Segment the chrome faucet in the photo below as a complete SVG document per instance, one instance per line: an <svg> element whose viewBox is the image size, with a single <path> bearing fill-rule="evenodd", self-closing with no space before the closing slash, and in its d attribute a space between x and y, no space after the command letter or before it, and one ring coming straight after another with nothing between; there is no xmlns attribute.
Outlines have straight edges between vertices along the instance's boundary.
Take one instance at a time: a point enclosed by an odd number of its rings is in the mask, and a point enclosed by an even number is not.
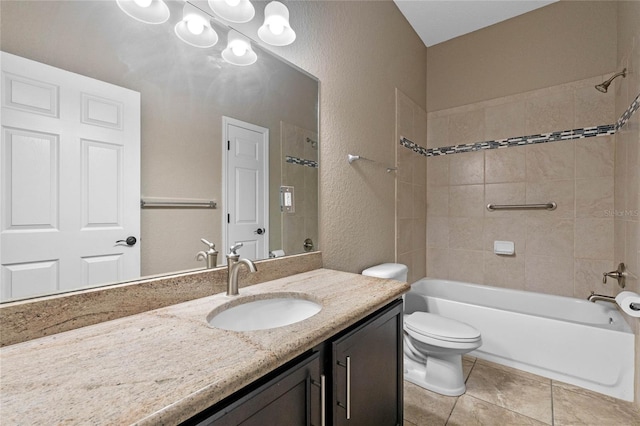
<svg viewBox="0 0 640 426"><path fill-rule="evenodd" d="M257 272L257 267L251 260L244 258L240 260L240 255L235 252L244 245L242 243L238 243L230 248L230 253L226 255L228 272L227 292L227 296L231 296L238 295L238 278L239 268L242 264L246 265L251 272Z"/></svg>
<svg viewBox="0 0 640 426"><path fill-rule="evenodd" d="M616 303L615 297L598 294L597 294L593 291L591 291L591 293L587 298L588 301L594 303L598 301L605 301L613 303Z"/></svg>
<svg viewBox="0 0 640 426"><path fill-rule="evenodd" d="M200 261L201 260L206 260L206 268L209 269L215 268L217 265L217 259L218 251L215 250L215 244L211 243L202 237L201 241L210 248L206 252L202 251L198 252L196 256L196 260Z"/></svg>

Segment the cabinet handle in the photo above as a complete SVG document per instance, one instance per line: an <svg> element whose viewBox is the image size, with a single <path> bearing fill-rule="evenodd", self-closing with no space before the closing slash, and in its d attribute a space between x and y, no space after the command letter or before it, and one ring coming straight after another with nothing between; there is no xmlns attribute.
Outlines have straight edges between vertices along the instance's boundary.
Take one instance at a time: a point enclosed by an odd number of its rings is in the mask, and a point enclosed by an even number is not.
<svg viewBox="0 0 640 426"><path fill-rule="evenodd" d="M351 363L350 358L348 355L346 358L346 373L347 377L346 384L346 391L347 395L346 406L346 419L349 420L351 416L351 394L350 396L351 390Z"/></svg>
<svg viewBox="0 0 640 426"><path fill-rule="evenodd" d="M311 379L311 384L315 386L319 386L321 395L320 394L321 404L321 426L326 426L326 387L326 379L325 375L320 375L320 382L314 381L316 380Z"/></svg>
<svg viewBox="0 0 640 426"><path fill-rule="evenodd" d="M321 426L325 426L326 424L326 417L325 419L326 413L326 404L325 387L326 383L325 379L325 375L321 375Z"/></svg>

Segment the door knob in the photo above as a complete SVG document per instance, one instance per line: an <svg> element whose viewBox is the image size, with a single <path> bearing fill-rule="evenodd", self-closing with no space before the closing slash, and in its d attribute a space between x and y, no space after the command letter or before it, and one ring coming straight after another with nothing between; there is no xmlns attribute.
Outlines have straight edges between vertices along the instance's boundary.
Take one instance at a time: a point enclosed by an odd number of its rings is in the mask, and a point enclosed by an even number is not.
<svg viewBox="0 0 640 426"><path fill-rule="evenodd" d="M124 242L125 243L129 246L133 246L137 243L137 239L133 236L130 236L125 239L127 240L120 240L116 241L116 243L120 243Z"/></svg>
<svg viewBox="0 0 640 426"><path fill-rule="evenodd" d="M266 233L266 229L264 228L259 228L254 232L257 233L259 235L261 235L265 233Z"/></svg>

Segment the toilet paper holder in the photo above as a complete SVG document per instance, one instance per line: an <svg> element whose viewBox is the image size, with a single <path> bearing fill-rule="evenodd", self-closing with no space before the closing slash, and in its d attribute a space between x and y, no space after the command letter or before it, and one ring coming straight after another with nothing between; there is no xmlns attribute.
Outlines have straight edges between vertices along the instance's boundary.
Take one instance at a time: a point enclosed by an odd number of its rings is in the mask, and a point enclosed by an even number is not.
<svg viewBox="0 0 640 426"><path fill-rule="evenodd" d="M619 263L617 270L603 273L603 284L607 284L607 277L615 278L618 282L618 284L621 288L625 288L626 284L626 267L624 263Z"/></svg>

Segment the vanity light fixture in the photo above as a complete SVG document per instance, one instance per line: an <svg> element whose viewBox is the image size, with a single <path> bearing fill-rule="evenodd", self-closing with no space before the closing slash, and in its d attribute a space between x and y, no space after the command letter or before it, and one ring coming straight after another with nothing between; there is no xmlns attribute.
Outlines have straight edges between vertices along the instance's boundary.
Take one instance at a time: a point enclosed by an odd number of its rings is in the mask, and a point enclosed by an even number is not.
<svg viewBox="0 0 640 426"><path fill-rule="evenodd" d="M188 0L184 0L183 19L175 25L174 29L176 36L189 45L201 48L210 48L218 42L218 35L211 25L211 19L224 26L219 19L195 6ZM284 4L278 1L272 1L264 8L265 22L258 30L258 36L264 42L274 46L285 46L291 44L296 38L296 34L291 27L289 21L289 10ZM161 24L169 20L170 10L164 0L115 0L121 10L131 17L143 23L156 24ZM232 64L242 66L250 65L256 62L258 56L252 49L250 39L234 29L229 29L227 48L223 50L222 56L225 61ZM208 5L219 18L234 23L242 23L249 22L255 15L255 9L249 0L208 0Z"/></svg>
<svg viewBox="0 0 640 426"><path fill-rule="evenodd" d="M277 1L271 1L265 8L265 17L264 24L258 30L258 36L265 42L271 45L278 46L283 46L291 44L295 40L296 36L289 23L289 10L285 5Z"/></svg>
<svg viewBox="0 0 640 426"><path fill-rule="evenodd" d="M249 38L243 35L237 31L232 29L228 34L228 41L227 48L222 51L222 58L229 63L240 66L246 66L255 63L257 59L256 53L252 50Z"/></svg>
<svg viewBox="0 0 640 426"><path fill-rule="evenodd" d="M183 19L175 25L175 33L181 40L190 45L201 48L208 48L214 46L218 40L218 36L211 26L209 16L197 8L190 4L186 3L183 10Z"/></svg>
<svg viewBox="0 0 640 426"><path fill-rule="evenodd" d="M245 23L250 21L255 16L255 9L249 0L208 0L209 7L220 17L227 21L235 23Z"/></svg>
<svg viewBox="0 0 640 426"><path fill-rule="evenodd" d="M117 4L122 11L131 17L141 22L151 24L161 24L169 20L170 12L168 7L163 0L116 0Z"/></svg>

